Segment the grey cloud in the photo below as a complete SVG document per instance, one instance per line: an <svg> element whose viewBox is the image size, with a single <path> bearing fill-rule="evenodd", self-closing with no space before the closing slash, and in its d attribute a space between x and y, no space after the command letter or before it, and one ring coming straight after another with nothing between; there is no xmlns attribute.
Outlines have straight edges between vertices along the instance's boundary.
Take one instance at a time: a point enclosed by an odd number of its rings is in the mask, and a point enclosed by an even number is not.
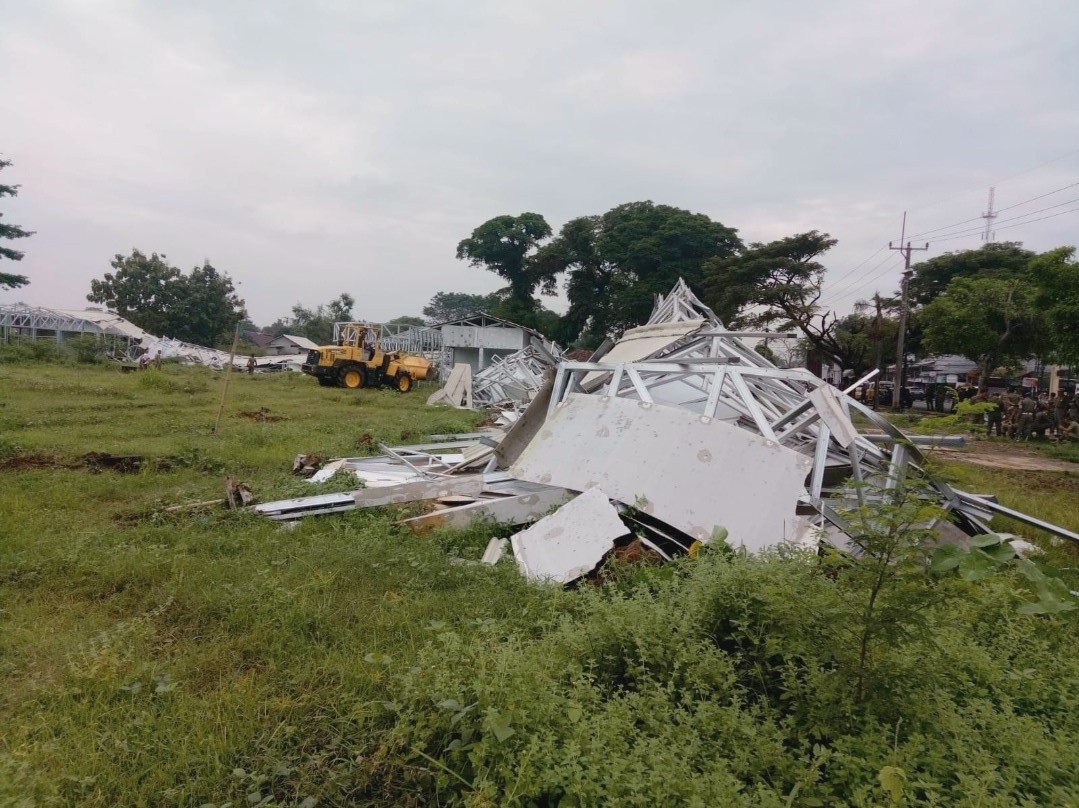
<svg viewBox="0 0 1079 808"><path fill-rule="evenodd" d="M705 212L760 241L815 227L841 239L829 260L837 278L898 234L899 213L909 207L915 230L977 216L988 184L1074 148L1079 140L1076 37L1079 19L1069 2L794 3L420 2L162 2L45 0L11 6L0 34L0 90L8 100L0 149L17 165L4 175L24 184L22 197L4 206L6 216L39 232L26 246L31 287L2 295L43 304L76 305L115 251L162 250L183 267L208 257L239 280L254 318L268 323L300 299L310 305L350 290L371 319L418 311L435 290L489 291L499 280L453 259L455 243L488 216L537 210L554 223L644 197ZM999 183L1002 206L1064 184L1079 172L1079 154ZM1075 242L1075 215L1007 231L1037 248ZM939 245L941 250L977 245L974 239ZM879 277L879 289L895 286L895 272ZM834 293L866 280L861 272Z"/></svg>

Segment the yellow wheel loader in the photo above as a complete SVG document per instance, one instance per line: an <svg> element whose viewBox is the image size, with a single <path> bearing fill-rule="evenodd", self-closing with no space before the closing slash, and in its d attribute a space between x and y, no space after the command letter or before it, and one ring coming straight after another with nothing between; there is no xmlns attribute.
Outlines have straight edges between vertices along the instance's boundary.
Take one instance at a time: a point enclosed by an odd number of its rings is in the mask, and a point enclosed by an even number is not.
<svg viewBox="0 0 1079 808"><path fill-rule="evenodd" d="M315 377L321 386L337 386L353 389L386 385L402 392L410 392L415 381L427 379L432 374L432 365L426 358L397 351L383 351L380 344L378 326L366 323L341 323L339 343L320 347L309 352L302 369L304 373Z"/></svg>

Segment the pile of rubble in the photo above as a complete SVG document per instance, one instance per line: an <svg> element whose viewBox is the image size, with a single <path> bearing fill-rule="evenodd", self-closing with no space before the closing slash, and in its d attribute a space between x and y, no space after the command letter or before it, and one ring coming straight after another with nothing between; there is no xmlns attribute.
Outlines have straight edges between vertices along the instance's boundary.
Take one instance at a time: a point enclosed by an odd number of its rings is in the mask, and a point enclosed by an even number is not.
<svg viewBox="0 0 1079 808"><path fill-rule="evenodd" d="M402 447L380 446L381 456L335 460L312 479L346 470L364 486L356 491L256 505L256 511L276 520L405 502L429 501L431 511L401 522L417 532L445 526L464 527L481 518L518 528L507 540L494 540L484 558L493 563L508 546L524 575L567 583L597 568L608 555L630 546L661 560L688 553L718 538L754 551L785 542L846 546L845 509L886 504L907 478L916 478L955 519L935 525L945 540L963 542L967 536L988 532L991 516L999 513L1078 542L1077 534L999 505L991 498L958 491L927 472L918 444L940 439L907 436L848 394L873 374L840 392L803 369L779 369L745 342L777 334L729 331L681 280L668 296L658 298L651 318L589 361L544 362L543 357L508 356L485 383L494 397L526 389L526 404L508 428L463 436L432 436L432 443ZM463 371L445 387L476 398L481 374L469 379ZM860 416L873 430L860 430L851 416Z"/></svg>
<svg viewBox="0 0 1079 808"><path fill-rule="evenodd" d="M427 404L445 404L459 408L496 410L502 414L506 423L514 421L521 411L529 405L562 357L556 345L533 338L526 347L508 355L495 357L485 368L473 374L470 364L456 363L447 375L445 385L429 397Z"/></svg>

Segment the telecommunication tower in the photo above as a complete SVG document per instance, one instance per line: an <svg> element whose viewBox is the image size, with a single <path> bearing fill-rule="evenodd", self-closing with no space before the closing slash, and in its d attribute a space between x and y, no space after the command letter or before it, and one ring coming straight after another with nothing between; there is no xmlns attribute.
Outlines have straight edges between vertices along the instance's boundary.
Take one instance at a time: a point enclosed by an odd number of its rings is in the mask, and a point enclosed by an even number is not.
<svg viewBox="0 0 1079 808"><path fill-rule="evenodd" d="M998 214L994 211L995 193L995 187L990 187L988 195L988 203L986 212L980 216L986 220L985 228L982 237L983 241L988 243L995 241L995 231L992 230L992 225Z"/></svg>

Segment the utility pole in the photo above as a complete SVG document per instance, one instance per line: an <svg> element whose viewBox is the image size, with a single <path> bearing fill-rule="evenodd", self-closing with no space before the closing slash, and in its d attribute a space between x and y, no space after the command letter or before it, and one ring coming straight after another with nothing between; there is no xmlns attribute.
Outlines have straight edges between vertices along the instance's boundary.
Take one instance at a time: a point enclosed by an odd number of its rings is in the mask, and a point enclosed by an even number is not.
<svg viewBox="0 0 1079 808"><path fill-rule="evenodd" d="M892 409L897 412L901 410L900 394L903 384L905 357L905 339L909 308L909 283L911 276L911 250L928 251L928 243L923 247L913 249L909 241L904 245L907 213L904 211L900 243L898 247L894 246L889 242L889 250L899 250L904 257L905 263L901 283L901 297L900 316L897 339L896 360L892 399Z"/></svg>
<svg viewBox="0 0 1079 808"><path fill-rule="evenodd" d="M875 292L873 297L875 309L874 327L875 359L874 366L877 370L877 374L874 379L874 387L873 392L874 396L873 405L874 410L879 409L879 385L882 361L883 347L883 336L882 332L883 316L883 300L878 292Z"/></svg>
<svg viewBox="0 0 1079 808"><path fill-rule="evenodd" d="M986 220L985 229L982 235L982 241L989 243L995 240L995 233L992 229L992 224L998 215L994 210L995 194L995 187L990 187L988 195L988 203L986 212L980 217Z"/></svg>

